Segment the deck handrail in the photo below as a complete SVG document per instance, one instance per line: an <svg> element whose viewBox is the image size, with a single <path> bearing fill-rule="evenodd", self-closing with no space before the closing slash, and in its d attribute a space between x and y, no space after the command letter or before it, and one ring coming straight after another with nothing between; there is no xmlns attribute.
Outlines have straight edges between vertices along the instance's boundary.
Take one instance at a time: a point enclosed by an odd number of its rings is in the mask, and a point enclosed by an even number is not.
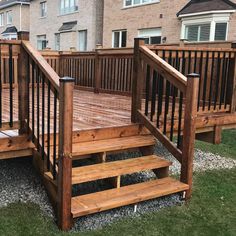
<svg viewBox="0 0 236 236"><path fill-rule="evenodd" d="M60 82L60 78L59 76L52 68L47 62L43 56L35 49L32 46L29 41L22 41L22 45L23 47L29 55L39 67L43 72L47 78L53 85L55 89L59 92Z"/></svg>
<svg viewBox="0 0 236 236"><path fill-rule="evenodd" d="M144 124L147 128L181 164L181 181L189 185L189 189L186 193L186 197L190 198L192 190L192 167L194 151L194 146L196 125L199 78L199 74L190 74L186 77L171 65L153 52L144 44L144 39L135 39L134 56L134 61L132 101L132 122ZM175 143L174 135L177 138Z"/></svg>
<svg viewBox="0 0 236 236"><path fill-rule="evenodd" d="M72 185L71 181L72 169L72 161L71 157L72 149L73 110L73 99L74 79L67 77L60 78L59 76L47 62L43 56L38 51L34 49L28 41L22 41L19 57L18 71L19 75L18 94L19 92L19 114L21 126L20 133L26 133L35 145L35 151L34 156L38 158L41 163L44 173L51 177L51 181L57 184L57 188L50 191L54 202L57 202L58 214L58 223L60 228L64 230L71 228L72 221L71 216L71 191Z"/></svg>
<svg viewBox="0 0 236 236"><path fill-rule="evenodd" d="M172 83L176 86L183 92L185 92L187 84L187 77L182 74L177 70L165 61L160 57L154 53L146 46L141 46L140 49L141 54L141 58L148 61L153 64L153 66L157 68L160 72L159 72L162 76L166 76L170 81Z"/></svg>

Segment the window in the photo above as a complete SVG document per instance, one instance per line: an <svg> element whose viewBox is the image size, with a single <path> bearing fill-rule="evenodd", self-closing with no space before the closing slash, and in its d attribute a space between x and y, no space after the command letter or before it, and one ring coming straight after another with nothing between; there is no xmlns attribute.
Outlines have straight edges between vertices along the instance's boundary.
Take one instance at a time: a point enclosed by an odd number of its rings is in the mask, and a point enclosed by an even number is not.
<svg viewBox="0 0 236 236"><path fill-rule="evenodd" d="M40 35L38 36L37 37L37 48L38 50L42 50L46 48L47 46L47 44L46 35Z"/></svg>
<svg viewBox="0 0 236 236"><path fill-rule="evenodd" d="M182 22L181 39L185 39L193 42L208 41L212 42L213 41L223 41L227 40L228 32L228 24L230 17L230 13L225 12L227 13L217 13L212 14L204 15L204 17L193 14L190 16L183 16L183 15L180 17Z"/></svg>
<svg viewBox="0 0 236 236"><path fill-rule="evenodd" d="M12 24L12 11L11 10L6 12L7 24Z"/></svg>
<svg viewBox="0 0 236 236"><path fill-rule="evenodd" d="M40 17L46 17L47 13L47 6L46 2L40 2Z"/></svg>
<svg viewBox="0 0 236 236"><path fill-rule="evenodd" d="M79 51L87 51L87 30L81 30L83 31L79 31Z"/></svg>
<svg viewBox="0 0 236 236"><path fill-rule="evenodd" d="M227 23L216 23L215 30L215 40L223 41L226 40L227 30Z"/></svg>
<svg viewBox="0 0 236 236"><path fill-rule="evenodd" d="M210 29L211 27L210 22L209 24L191 25L186 26L185 37L188 41L209 41L210 39Z"/></svg>
<svg viewBox="0 0 236 236"><path fill-rule="evenodd" d="M154 2L159 2L159 0L124 0L124 6L126 7L140 5L146 4Z"/></svg>
<svg viewBox="0 0 236 236"><path fill-rule="evenodd" d="M55 36L55 50L59 51L60 49L60 33L56 33Z"/></svg>
<svg viewBox="0 0 236 236"><path fill-rule="evenodd" d="M78 11L78 0L60 0L60 14L65 14L72 13Z"/></svg>
<svg viewBox="0 0 236 236"><path fill-rule="evenodd" d="M143 29L139 30L139 37L143 37L145 40L145 44L160 44L161 42L161 28L152 28L148 29Z"/></svg>
<svg viewBox="0 0 236 236"><path fill-rule="evenodd" d="M0 16L0 26L4 26L4 13L1 13Z"/></svg>
<svg viewBox="0 0 236 236"><path fill-rule="evenodd" d="M113 48L117 48L126 47L127 35L127 30L122 30L120 31L113 31L113 35L112 46Z"/></svg>

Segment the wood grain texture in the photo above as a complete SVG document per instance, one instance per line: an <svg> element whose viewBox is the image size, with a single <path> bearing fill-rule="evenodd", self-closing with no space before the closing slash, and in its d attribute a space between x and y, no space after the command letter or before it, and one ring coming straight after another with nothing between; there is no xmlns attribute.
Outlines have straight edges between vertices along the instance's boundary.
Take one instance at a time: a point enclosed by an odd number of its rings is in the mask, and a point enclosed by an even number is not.
<svg viewBox="0 0 236 236"><path fill-rule="evenodd" d="M164 196L175 193L184 191L188 189L188 185L182 183L169 177L165 178L148 182L122 187L118 189L113 189L72 198L72 214L74 218L103 211L114 208L132 204L139 202Z"/></svg>

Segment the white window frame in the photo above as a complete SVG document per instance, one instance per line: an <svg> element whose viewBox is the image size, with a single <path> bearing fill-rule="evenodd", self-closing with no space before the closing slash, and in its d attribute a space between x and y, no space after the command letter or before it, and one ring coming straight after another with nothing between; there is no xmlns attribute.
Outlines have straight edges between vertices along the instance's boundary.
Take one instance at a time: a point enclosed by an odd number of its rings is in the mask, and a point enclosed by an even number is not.
<svg viewBox="0 0 236 236"><path fill-rule="evenodd" d="M47 43L48 45L47 38L46 34L42 34L44 35L39 35L35 36L37 37L37 49L40 50L44 50L46 48L47 48ZM46 47L45 48L42 47L42 49L39 49L38 44L39 41L41 41L41 44L44 40L46 43ZM39 37L44 37L45 35L45 39L39 39Z"/></svg>
<svg viewBox="0 0 236 236"><path fill-rule="evenodd" d="M78 0L60 0L59 5L60 15L64 15L73 13L78 12Z"/></svg>
<svg viewBox="0 0 236 236"><path fill-rule="evenodd" d="M6 13L7 25L11 25L13 21L12 10L10 10L6 11ZM9 19L10 19L10 20L9 21Z"/></svg>
<svg viewBox="0 0 236 236"><path fill-rule="evenodd" d="M60 33L55 33L55 49L56 51L60 51L61 45L61 37ZM58 40L59 37L59 42Z"/></svg>
<svg viewBox="0 0 236 236"><path fill-rule="evenodd" d="M18 36L17 37L17 33L7 33L2 35L3 39L8 40L17 40Z"/></svg>
<svg viewBox="0 0 236 236"><path fill-rule="evenodd" d="M88 47L88 30L86 29L84 30L79 30L78 33L78 50L81 51L87 51ZM84 48L81 47L81 43L80 39L82 38L80 38L82 33L85 33L85 41L83 45L84 45Z"/></svg>
<svg viewBox="0 0 236 236"><path fill-rule="evenodd" d="M4 13L2 13L4 12L0 13L0 27L4 26Z"/></svg>
<svg viewBox="0 0 236 236"><path fill-rule="evenodd" d="M141 37L147 39L147 38L149 39L149 43L150 45L151 38L154 37L162 37L162 29L161 27L158 27L154 28L149 28L139 29L138 32L138 37Z"/></svg>
<svg viewBox="0 0 236 236"><path fill-rule="evenodd" d="M187 40L185 37L186 33L186 26L193 25L209 24L210 22L210 35L209 42L211 42L215 41L215 32L216 24L219 23L227 23L226 36L225 41L229 40L228 39L228 33L229 25L230 13L224 13L222 14L210 14L206 15L194 16L182 17L181 22L182 20L181 34L180 38L182 39L186 39Z"/></svg>
<svg viewBox="0 0 236 236"><path fill-rule="evenodd" d="M126 47L127 45L127 38L128 34L127 29L124 29L120 30L116 30L112 31L112 48L122 48L122 32L126 32ZM115 47L114 42L115 44L115 36L114 38L116 32L119 32L119 47Z"/></svg>
<svg viewBox="0 0 236 236"><path fill-rule="evenodd" d="M47 1L44 1L40 2L40 18L48 17L47 16ZM44 15L42 15L43 11L43 5L44 7Z"/></svg>
<svg viewBox="0 0 236 236"><path fill-rule="evenodd" d="M159 0L140 0L140 3L135 3L135 0L131 0L131 5L126 5L126 0L123 0L123 7L126 8L140 6L147 5L155 3L159 3L161 1Z"/></svg>

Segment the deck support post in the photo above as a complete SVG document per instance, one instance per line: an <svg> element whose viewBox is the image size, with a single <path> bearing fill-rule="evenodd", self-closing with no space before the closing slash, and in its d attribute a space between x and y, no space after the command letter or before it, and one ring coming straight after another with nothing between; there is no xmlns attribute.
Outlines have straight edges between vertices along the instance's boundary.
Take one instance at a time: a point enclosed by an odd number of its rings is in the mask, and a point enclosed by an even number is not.
<svg viewBox="0 0 236 236"><path fill-rule="evenodd" d="M57 197L58 219L58 223L59 227L63 230L69 230L72 225L71 205L72 189L72 138L73 124L73 99L74 79L67 77L60 79L59 112L59 151L58 174L58 188Z"/></svg>
<svg viewBox="0 0 236 236"><path fill-rule="evenodd" d="M131 116L131 120L133 123L137 123L138 122L138 118L137 111L141 109L142 91L143 86L142 68L141 64L140 53L139 48L145 44L145 40L142 38L135 38L134 41L134 60L133 71L132 90L132 105Z"/></svg>
<svg viewBox="0 0 236 236"><path fill-rule="evenodd" d="M29 88L28 90L29 82L29 59L27 54L23 47L21 45L18 60L18 100L20 101L18 104L18 115L20 126L19 130L19 134L26 134L28 130L26 122L27 118L28 120L29 106Z"/></svg>
<svg viewBox="0 0 236 236"><path fill-rule="evenodd" d="M190 199L192 192L192 187L193 167L194 149L195 137L196 127L197 109L198 97L199 81L199 77L201 77L197 74L191 74L189 75L188 75L186 96L185 111L184 123L183 138L182 160L181 171L181 182L185 183L189 185L189 189L186 193L186 199Z"/></svg>

